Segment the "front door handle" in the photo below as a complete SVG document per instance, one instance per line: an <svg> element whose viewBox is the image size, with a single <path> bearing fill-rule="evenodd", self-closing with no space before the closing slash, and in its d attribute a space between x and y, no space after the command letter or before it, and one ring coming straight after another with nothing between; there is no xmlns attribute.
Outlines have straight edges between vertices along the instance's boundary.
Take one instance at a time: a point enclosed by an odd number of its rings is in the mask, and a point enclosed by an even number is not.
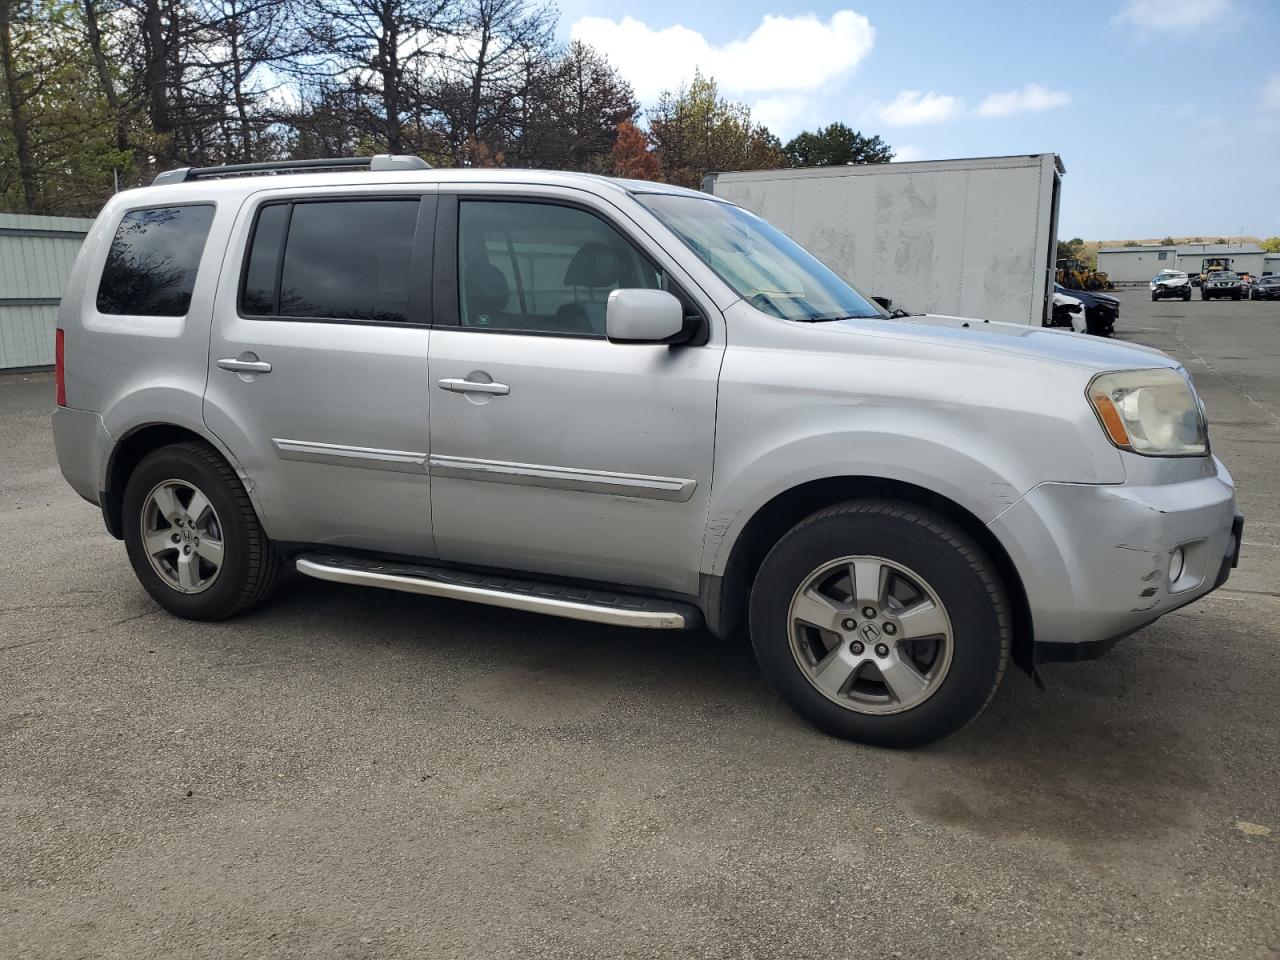
<svg viewBox="0 0 1280 960"><path fill-rule="evenodd" d="M220 369L240 373L249 373L262 374L271 372L273 366L268 362L255 359L225 358L217 360L217 365Z"/></svg>
<svg viewBox="0 0 1280 960"><path fill-rule="evenodd" d="M478 393L503 396L510 394L510 387L505 384L494 382L486 382L455 378L446 378L438 381L438 386L442 389L452 392L465 393Z"/></svg>

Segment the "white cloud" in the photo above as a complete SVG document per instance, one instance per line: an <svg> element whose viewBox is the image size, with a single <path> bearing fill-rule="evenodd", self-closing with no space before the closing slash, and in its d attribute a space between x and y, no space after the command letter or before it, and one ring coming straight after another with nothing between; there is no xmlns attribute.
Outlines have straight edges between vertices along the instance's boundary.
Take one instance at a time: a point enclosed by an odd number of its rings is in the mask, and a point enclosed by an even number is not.
<svg viewBox="0 0 1280 960"><path fill-rule="evenodd" d="M976 113L981 116L1006 116L1016 113L1042 111L1066 105L1072 100L1070 94L1062 91L1055 91L1034 83L1029 83L1020 90L992 94L985 98L977 108Z"/></svg>
<svg viewBox="0 0 1280 960"><path fill-rule="evenodd" d="M822 124L810 96L803 94L782 94L762 98L751 103L751 113L753 121L762 124L784 141L804 129Z"/></svg>
<svg viewBox="0 0 1280 960"><path fill-rule="evenodd" d="M925 93L914 90L904 90L887 104L872 104L869 110L870 116L891 127L944 122L958 117L964 111L964 101L958 97L931 92Z"/></svg>
<svg viewBox="0 0 1280 960"><path fill-rule="evenodd" d="M894 162L911 162L924 159L925 151L919 147L907 145L893 147Z"/></svg>
<svg viewBox="0 0 1280 960"><path fill-rule="evenodd" d="M1265 111L1280 111L1280 74L1273 74L1266 83L1263 89L1261 104L1261 109Z"/></svg>
<svg viewBox="0 0 1280 960"><path fill-rule="evenodd" d="M867 18L851 10L839 10L825 23L812 14L793 17L767 15L747 37L719 45L710 43L700 32L678 25L656 29L630 16L619 21L589 16L577 20L570 29L570 38L585 42L608 56L609 60L632 85L641 103L652 103L665 90L674 90L691 78L696 66L729 93L816 91L853 71L872 49L876 33Z"/></svg>
<svg viewBox="0 0 1280 960"><path fill-rule="evenodd" d="M1118 22L1131 24L1144 29L1171 32L1189 30L1210 24L1216 20L1231 17L1233 0L1127 0L1114 19Z"/></svg>

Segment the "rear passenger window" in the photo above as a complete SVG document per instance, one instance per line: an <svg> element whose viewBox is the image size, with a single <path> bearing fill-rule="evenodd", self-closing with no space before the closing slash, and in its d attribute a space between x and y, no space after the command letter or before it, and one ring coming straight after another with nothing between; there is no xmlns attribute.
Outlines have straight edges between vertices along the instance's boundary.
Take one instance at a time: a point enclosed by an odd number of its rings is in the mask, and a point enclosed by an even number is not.
<svg viewBox="0 0 1280 960"><path fill-rule="evenodd" d="M199 263L214 214L213 205L156 208L131 212L125 215L112 242L97 292L96 303L99 312L112 315L183 316L188 312Z"/></svg>
<svg viewBox="0 0 1280 960"><path fill-rule="evenodd" d="M241 311L248 316L409 323L410 270L419 202L415 199L286 202L264 206L258 215L244 272L240 301Z"/></svg>

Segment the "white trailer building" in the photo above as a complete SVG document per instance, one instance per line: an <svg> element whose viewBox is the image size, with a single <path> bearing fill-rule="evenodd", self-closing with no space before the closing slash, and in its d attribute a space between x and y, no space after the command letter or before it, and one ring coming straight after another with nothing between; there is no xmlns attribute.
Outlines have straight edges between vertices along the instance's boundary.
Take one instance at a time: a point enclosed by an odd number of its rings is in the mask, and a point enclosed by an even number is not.
<svg viewBox="0 0 1280 960"><path fill-rule="evenodd" d="M1237 272L1246 272L1256 277L1262 275L1264 263L1264 251L1257 244L1179 244L1178 249L1178 269L1191 274L1200 274L1203 260L1207 258L1226 258L1230 269Z"/></svg>
<svg viewBox="0 0 1280 960"><path fill-rule="evenodd" d="M1057 219L1063 165L1054 153L1005 157L773 170L709 174L702 188L764 217L822 260L828 267L869 295L891 298L895 308L1041 325L1050 311L1053 275L1056 263Z"/></svg>
<svg viewBox="0 0 1280 960"><path fill-rule="evenodd" d="M1229 269L1261 276L1264 268L1264 251L1255 244L1220 244L1194 243L1173 245L1142 245L1100 249L1098 253L1098 271L1105 272L1113 283L1147 283L1162 269L1173 269L1196 275L1201 272L1203 261L1208 258L1226 258L1229 262Z"/></svg>
<svg viewBox="0 0 1280 960"><path fill-rule="evenodd" d="M1125 283L1148 282L1163 269L1184 269L1177 265L1177 247L1161 245L1142 245L1133 247L1103 248L1098 251L1097 269L1107 274L1112 283Z"/></svg>

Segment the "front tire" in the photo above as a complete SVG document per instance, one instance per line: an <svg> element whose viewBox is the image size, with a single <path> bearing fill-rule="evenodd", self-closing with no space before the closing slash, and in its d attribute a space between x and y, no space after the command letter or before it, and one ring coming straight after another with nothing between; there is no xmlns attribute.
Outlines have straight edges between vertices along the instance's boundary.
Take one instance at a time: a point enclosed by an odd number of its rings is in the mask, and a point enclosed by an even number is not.
<svg viewBox="0 0 1280 960"><path fill-rule="evenodd" d="M131 474L124 493L123 516L126 549L137 578L156 602L170 613L186 619L206 621L222 620L248 610L266 598L278 578L280 560L263 530L242 483L224 459L207 444L192 441L163 447L146 456Z"/></svg>
<svg viewBox="0 0 1280 960"><path fill-rule="evenodd" d="M750 596L750 629L755 655L768 682L798 714L831 735L879 746L911 747L941 739L971 722L992 698L1007 666L1011 640L1011 616L1006 591L994 566L979 545L950 521L916 505L886 500L860 500L825 509L796 525L776 543L760 567Z"/></svg>

